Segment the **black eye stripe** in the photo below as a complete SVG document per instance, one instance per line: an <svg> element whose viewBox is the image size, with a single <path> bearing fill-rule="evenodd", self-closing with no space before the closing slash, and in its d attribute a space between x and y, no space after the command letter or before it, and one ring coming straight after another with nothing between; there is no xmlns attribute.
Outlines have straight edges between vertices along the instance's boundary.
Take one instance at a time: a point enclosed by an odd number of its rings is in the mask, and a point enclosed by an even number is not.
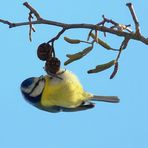
<svg viewBox="0 0 148 148"><path fill-rule="evenodd" d="M42 80L39 79L35 84L31 91L30 90L29 95L34 91L39 84L39 82Z"/></svg>

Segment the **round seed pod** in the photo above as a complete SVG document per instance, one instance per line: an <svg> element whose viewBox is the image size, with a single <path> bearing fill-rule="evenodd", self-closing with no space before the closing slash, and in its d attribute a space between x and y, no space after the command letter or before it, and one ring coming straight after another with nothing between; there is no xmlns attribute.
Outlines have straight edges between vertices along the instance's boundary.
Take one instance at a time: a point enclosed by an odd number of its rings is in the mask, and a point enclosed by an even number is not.
<svg viewBox="0 0 148 148"><path fill-rule="evenodd" d="M61 63L59 59L55 57L50 58L52 59L46 61L45 66L45 70L48 74L49 72L55 74L60 70L60 67Z"/></svg>
<svg viewBox="0 0 148 148"><path fill-rule="evenodd" d="M43 43L39 45L37 51L37 55L40 60L45 61L51 58L52 56L52 47L47 43Z"/></svg>

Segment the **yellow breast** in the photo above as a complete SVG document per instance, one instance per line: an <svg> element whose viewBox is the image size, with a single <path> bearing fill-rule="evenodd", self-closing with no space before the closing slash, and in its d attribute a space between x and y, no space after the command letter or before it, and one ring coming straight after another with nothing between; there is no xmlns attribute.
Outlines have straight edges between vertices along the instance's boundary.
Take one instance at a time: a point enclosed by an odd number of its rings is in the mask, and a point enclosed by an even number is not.
<svg viewBox="0 0 148 148"><path fill-rule="evenodd" d="M68 71L65 71L64 73L59 76L63 79L55 78L55 77L51 79L49 76L45 76L45 79L46 81L42 96L41 100L41 104L44 106L48 107L49 106L55 106L53 105L60 106L69 108L73 108L79 106L82 102L82 101L86 100L86 99L91 97L91 94L84 92L83 88L79 81L75 75Z"/></svg>

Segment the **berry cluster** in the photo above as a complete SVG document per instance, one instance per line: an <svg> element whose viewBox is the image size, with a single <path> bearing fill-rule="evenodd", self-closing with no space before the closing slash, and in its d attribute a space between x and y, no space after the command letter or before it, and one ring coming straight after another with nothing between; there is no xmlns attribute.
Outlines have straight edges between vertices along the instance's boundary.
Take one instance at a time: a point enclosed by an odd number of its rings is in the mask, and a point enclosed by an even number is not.
<svg viewBox="0 0 148 148"><path fill-rule="evenodd" d="M52 46L50 44L46 43L41 43L43 44L40 44L37 50L37 55L40 60L45 61L46 61L45 64L45 70L47 73L48 74L57 74L57 73L60 69L60 64L61 64L60 60L53 55L54 50Z"/></svg>

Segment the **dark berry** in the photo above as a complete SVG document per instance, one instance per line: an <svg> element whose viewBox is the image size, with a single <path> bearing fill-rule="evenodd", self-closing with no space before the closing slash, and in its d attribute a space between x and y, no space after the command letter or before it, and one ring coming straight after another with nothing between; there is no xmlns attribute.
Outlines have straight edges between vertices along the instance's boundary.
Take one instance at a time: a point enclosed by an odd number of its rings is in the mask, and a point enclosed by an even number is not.
<svg viewBox="0 0 148 148"><path fill-rule="evenodd" d="M52 57L50 60L46 61L45 65L45 69L47 73L49 72L55 74L60 70L60 67L61 63L59 59L55 57Z"/></svg>
<svg viewBox="0 0 148 148"><path fill-rule="evenodd" d="M37 55L40 60L45 61L51 58L52 56L52 47L47 43L44 43L40 44L37 50Z"/></svg>

